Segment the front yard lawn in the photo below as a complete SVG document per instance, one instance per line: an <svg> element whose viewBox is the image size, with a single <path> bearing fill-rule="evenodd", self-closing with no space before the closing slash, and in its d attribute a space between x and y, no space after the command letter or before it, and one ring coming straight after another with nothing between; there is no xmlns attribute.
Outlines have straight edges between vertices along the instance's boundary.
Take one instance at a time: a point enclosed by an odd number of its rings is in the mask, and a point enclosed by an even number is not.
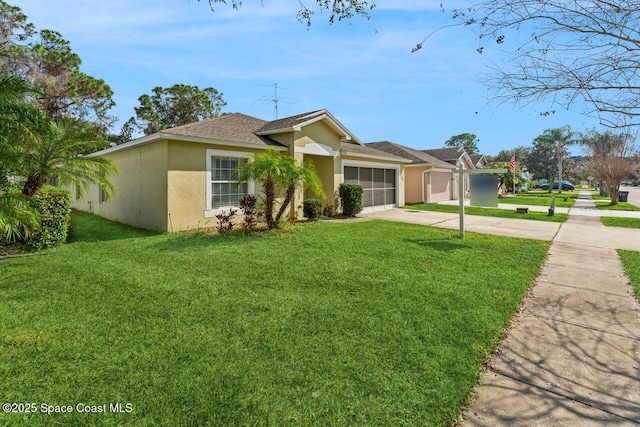
<svg viewBox="0 0 640 427"><path fill-rule="evenodd" d="M606 226L620 227L627 228L640 228L640 218L611 217L607 216L601 217L601 222Z"/></svg>
<svg viewBox="0 0 640 427"><path fill-rule="evenodd" d="M640 298L640 252L635 251L621 250L617 250L620 256L624 267L625 272L630 280L637 297Z"/></svg>
<svg viewBox="0 0 640 427"><path fill-rule="evenodd" d="M304 224L295 232L243 236L153 234L74 212L73 233L75 242L43 254L0 261L0 394L6 402L73 406L71 414L0 413L0 425L61 425L228 425L426 425L449 426L456 421L487 359L545 258L549 243L468 233L464 241L457 238L457 232L383 221ZM121 402L124 413L79 413L76 404L99 405Z"/></svg>
<svg viewBox="0 0 640 427"><path fill-rule="evenodd" d="M525 214L516 213L515 210L509 210L494 208L473 207L465 206L465 214L474 215L494 217L522 219L536 220L554 222L565 222L568 218L568 214L555 213L552 217L544 212L529 212ZM459 213L459 206L455 205L448 205L433 203L421 203L417 204L411 204L403 207L406 208L430 211L454 213Z"/></svg>
<svg viewBox="0 0 640 427"><path fill-rule="evenodd" d="M640 207L638 207L627 202L619 202L615 205L609 205L610 202L602 201L595 201L596 208L602 210L608 210L631 211L640 211Z"/></svg>
<svg viewBox="0 0 640 427"><path fill-rule="evenodd" d="M551 201L551 197L531 196L532 197L526 196L511 196L501 197L498 199L498 203L513 204L526 205L543 206L550 207ZM574 198L567 197L567 201L564 201L565 197L564 196L556 197L556 207L572 207L575 202Z"/></svg>

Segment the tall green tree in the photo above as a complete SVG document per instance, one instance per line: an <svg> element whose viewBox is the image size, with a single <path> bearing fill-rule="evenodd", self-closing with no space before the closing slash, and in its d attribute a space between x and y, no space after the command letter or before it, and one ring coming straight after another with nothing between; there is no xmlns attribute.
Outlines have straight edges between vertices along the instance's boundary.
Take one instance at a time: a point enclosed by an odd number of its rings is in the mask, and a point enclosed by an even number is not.
<svg viewBox="0 0 640 427"><path fill-rule="evenodd" d="M500 150L497 155L493 156L488 156L488 162L509 162L512 156L515 155L516 162L523 163L526 158L527 158L531 151L531 147L525 146L520 146L513 149Z"/></svg>
<svg viewBox="0 0 640 427"><path fill-rule="evenodd" d="M571 157L568 147L576 143L577 134L571 131L570 126L565 126L561 128L546 129L543 133L535 138L533 142L533 146L529 155L525 160L528 171L536 177L548 179L549 185L549 192L551 192L554 179L558 174L559 156L562 160L563 174L558 178L561 183L565 172L569 171L571 164ZM558 192L562 193L562 185L558 184Z"/></svg>
<svg viewBox="0 0 640 427"><path fill-rule="evenodd" d="M196 86L177 84L168 88L154 87L151 95L145 94L139 97L140 106L135 108L136 118L140 129L147 135L155 133L165 129L171 128L219 116L226 105L222 94L212 87L201 89Z"/></svg>
<svg viewBox="0 0 640 427"><path fill-rule="evenodd" d="M109 126L113 124L115 118L107 113L114 104L112 99L113 93L110 87L103 80L86 74L80 71L81 59L72 50L68 41L58 32L45 29L37 31L18 7L10 5L0 0L0 45L5 50L0 60L0 67L5 74L20 76L30 82L38 92L31 100L53 120L68 118L85 121L92 124L99 133L105 135Z"/></svg>
<svg viewBox="0 0 640 427"><path fill-rule="evenodd" d="M445 142L445 147L457 148L461 147L470 155L477 154L479 151L477 144L479 140L475 134L467 133L463 133L458 135L454 135Z"/></svg>
<svg viewBox="0 0 640 427"><path fill-rule="evenodd" d="M264 205L267 225L269 229L277 228L279 221L292 200L297 189L309 189L318 194L323 194L321 183L312 164L308 162L300 164L293 157L281 155L277 150L268 149L263 153L256 154L253 161L242 164L238 170L238 181L243 182L254 180L259 182L262 188L262 197ZM284 193L284 199L276 215L274 217L276 199Z"/></svg>

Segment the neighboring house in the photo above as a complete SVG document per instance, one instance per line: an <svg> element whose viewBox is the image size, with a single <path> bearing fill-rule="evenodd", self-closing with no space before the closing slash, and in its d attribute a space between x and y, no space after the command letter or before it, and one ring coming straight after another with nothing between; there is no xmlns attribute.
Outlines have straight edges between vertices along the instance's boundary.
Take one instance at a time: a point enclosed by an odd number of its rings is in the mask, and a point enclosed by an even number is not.
<svg viewBox="0 0 640 427"><path fill-rule="evenodd" d="M470 155L470 157L472 161L476 168L482 168L487 165L488 162L485 156L481 154L473 154L475 155Z"/></svg>
<svg viewBox="0 0 640 427"><path fill-rule="evenodd" d="M422 150L424 152L439 159L455 166L456 167L461 163L465 169L476 169L475 163L462 147L457 148L446 148ZM468 197L468 192L470 188L470 179L468 174L464 174L464 197ZM454 186L454 198L458 200L458 194L457 174L456 177L456 183Z"/></svg>
<svg viewBox="0 0 640 427"><path fill-rule="evenodd" d="M108 202L103 192L93 185L85 198L74 199L74 208L139 227L164 231L178 231L216 222L215 214L237 207L240 197L261 191L259 183L247 182L238 186L233 177L234 170L242 163L252 161L253 156L269 148L277 150L298 160L309 159L314 163L326 194L326 202L337 206L338 189L341 182L355 182L364 187L363 204L365 211L396 207L404 204L404 165L410 162L406 159L365 146L333 116L325 109L272 121L266 121L239 113L231 114L166 130L92 154L112 159L121 172L112 178L118 192ZM299 211L303 199L318 195L297 193L291 206Z"/></svg>
<svg viewBox="0 0 640 427"><path fill-rule="evenodd" d="M405 158L411 162L405 166L405 178L404 183L406 203L434 203L454 199L455 166L428 154L422 151L417 150L388 141L382 141L364 144L367 146L387 153Z"/></svg>

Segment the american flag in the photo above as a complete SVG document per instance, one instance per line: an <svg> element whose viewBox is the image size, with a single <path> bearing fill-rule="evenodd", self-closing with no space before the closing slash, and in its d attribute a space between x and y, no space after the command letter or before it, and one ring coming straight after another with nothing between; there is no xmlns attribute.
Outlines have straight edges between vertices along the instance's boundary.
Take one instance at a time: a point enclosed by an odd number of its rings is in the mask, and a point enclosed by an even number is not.
<svg viewBox="0 0 640 427"><path fill-rule="evenodd" d="M509 163L509 170L512 174L515 170L515 153L514 156L513 154Z"/></svg>

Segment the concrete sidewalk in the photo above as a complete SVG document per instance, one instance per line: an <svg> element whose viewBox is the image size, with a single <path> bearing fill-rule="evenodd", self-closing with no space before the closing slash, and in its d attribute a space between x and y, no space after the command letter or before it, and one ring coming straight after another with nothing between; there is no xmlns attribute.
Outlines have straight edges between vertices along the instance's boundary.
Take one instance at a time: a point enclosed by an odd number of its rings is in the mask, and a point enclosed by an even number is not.
<svg viewBox="0 0 640 427"><path fill-rule="evenodd" d="M619 248L640 251L640 230L605 227L596 216L575 214L596 210L590 194L584 192L569 213L569 220L563 224L527 220L494 218L465 215L465 227L467 231L553 241L546 260L539 275L487 367L476 390L476 397L463 415L466 426L640 426L640 306L630 287L615 249ZM458 230L458 214L397 209L368 214L364 217L395 220Z"/></svg>
<svg viewBox="0 0 640 427"><path fill-rule="evenodd" d="M640 309L626 278L616 251L610 247L637 247L626 231L618 236L620 241L612 244L611 227L602 226L598 218L570 216L554 240L545 263L522 307L491 360L476 392L476 399L464 414L466 426L631 426L640 424ZM593 205L589 195L581 195L577 209L590 209Z"/></svg>

